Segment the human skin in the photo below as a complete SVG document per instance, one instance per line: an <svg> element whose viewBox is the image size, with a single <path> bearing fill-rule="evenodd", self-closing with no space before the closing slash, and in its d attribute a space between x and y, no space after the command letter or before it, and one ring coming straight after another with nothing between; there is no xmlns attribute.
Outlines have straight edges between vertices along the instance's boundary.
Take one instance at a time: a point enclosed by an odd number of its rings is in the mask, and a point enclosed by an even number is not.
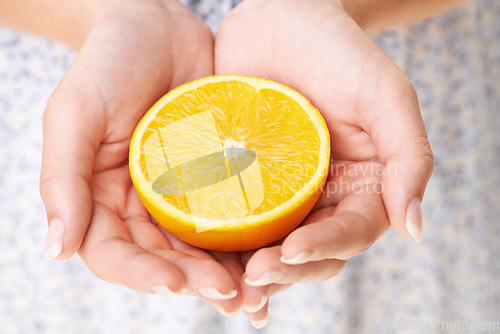
<svg viewBox="0 0 500 334"><path fill-rule="evenodd" d="M213 36L209 28L185 7L174 0L84 1L38 1L34 7L32 1L11 2L11 7L4 7L2 13L10 13L5 23L25 31L35 32L64 42L78 51L76 58L49 100L43 118L43 154L40 187L50 227L46 242L45 261L66 259L77 252L97 277L146 293L187 294L199 297L214 305L222 307L240 308L242 300L238 285L240 273L219 263L207 252L185 244L151 223L150 217L140 201L132 185L127 165L129 141L137 123L156 100L173 88L188 81L213 74ZM43 18L41 22L27 18L31 14Z"/></svg>
<svg viewBox="0 0 500 334"><path fill-rule="evenodd" d="M251 256L246 266L245 275L240 283L246 304L255 304L264 297L295 283L324 280L336 275L348 259L365 251L392 225L402 236L413 236L417 242L421 242L423 225L420 204L433 168L433 157L420 112L417 96L411 82L393 62L369 39L364 30L375 31L389 26L406 24L452 7L462 1L446 1L436 4L430 1L414 1L258 0L245 0L226 17L219 29L215 45L215 74L235 73L267 78L286 84L304 94L322 113L330 130L332 153L331 172L322 195L313 211L304 222L278 245L261 249ZM262 309L248 317L262 317L266 310Z"/></svg>
<svg viewBox="0 0 500 334"><path fill-rule="evenodd" d="M432 155L420 114L416 94L409 80L367 37L362 28L370 31L417 20L455 5L457 1L404 1L245 0L228 15L219 30L214 51L212 34L203 22L174 0L117 1L5 0L0 5L0 22L14 28L43 35L64 42L78 51L76 59L48 102L44 117L44 146L40 188L50 227L47 238L45 256L46 261L67 259L77 251L97 277L148 293L184 293L197 296L217 306L222 313L233 313L243 307L258 328L266 323L268 297L295 283L328 279L339 272L347 259L366 250L391 224L402 235L421 239L422 227L420 203L432 169ZM214 73L248 74L273 79L297 89L312 101L324 115L332 136L332 171L323 194L310 216L280 244L250 252L236 253L209 252L187 245L153 224L133 189L126 164L129 140L137 122L156 100L171 89L185 82ZM215 288L204 294L198 288ZM234 289L238 295L230 299Z"/></svg>

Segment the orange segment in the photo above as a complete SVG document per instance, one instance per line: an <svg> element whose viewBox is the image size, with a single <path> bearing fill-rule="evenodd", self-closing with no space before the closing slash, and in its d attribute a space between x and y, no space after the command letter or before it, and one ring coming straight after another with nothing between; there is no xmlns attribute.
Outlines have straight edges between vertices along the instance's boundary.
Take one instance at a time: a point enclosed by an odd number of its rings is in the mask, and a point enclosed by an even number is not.
<svg viewBox="0 0 500 334"><path fill-rule="evenodd" d="M225 75L202 78L174 89L157 102L143 118L134 133L130 147L130 170L134 185L145 206L156 220L168 231L190 244L213 250L236 251L260 247L280 239L296 227L311 209L320 194L327 172L330 151L328 131L321 115L304 97L290 88L268 80L236 75Z"/></svg>

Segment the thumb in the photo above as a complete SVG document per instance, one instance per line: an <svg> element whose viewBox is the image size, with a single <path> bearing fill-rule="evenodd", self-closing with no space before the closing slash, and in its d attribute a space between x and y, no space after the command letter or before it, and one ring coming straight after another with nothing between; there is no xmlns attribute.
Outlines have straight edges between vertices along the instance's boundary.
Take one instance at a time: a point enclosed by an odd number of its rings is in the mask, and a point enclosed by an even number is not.
<svg viewBox="0 0 500 334"><path fill-rule="evenodd" d="M45 207L49 224L49 231L47 235L44 254L44 260L47 264L54 259L65 259L73 255L78 249L82 242L90 221L92 210L92 201L89 183L92 177L95 152L99 146L104 130L104 117L98 117L104 114L105 105L88 71L78 67L75 61L49 100L43 118L43 146L42 165L40 181L40 191Z"/></svg>
<svg viewBox="0 0 500 334"><path fill-rule="evenodd" d="M384 166L384 173L382 177L383 193L383 199L390 222L396 231L402 235L413 237L417 243L421 243L423 228L423 222L420 204L422 200L426 186L433 171L433 156L420 111L416 93L408 78L400 72L395 80L394 75L389 80L381 81L375 103L370 106L371 112L364 114L367 127L375 146L379 157Z"/></svg>

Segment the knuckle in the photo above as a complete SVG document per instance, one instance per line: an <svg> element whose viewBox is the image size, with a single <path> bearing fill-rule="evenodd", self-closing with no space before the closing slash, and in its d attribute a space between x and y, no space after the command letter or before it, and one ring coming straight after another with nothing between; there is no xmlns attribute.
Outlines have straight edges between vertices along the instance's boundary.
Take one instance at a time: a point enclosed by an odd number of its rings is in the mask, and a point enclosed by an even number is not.
<svg viewBox="0 0 500 334"><path fill-rule="evenodd" d="M335 276L341 272L345 267L347 263L347 260L338 260L337 263L335 270L335 271L332 277Z"/></svg>
<svg viewBox="0 0 500 334"><path fill-rule="evenodd" d="M434 157L430 144L429 140L428 139L426 144L425 142L424 157L423 155L424 170L428 172L427 173L430 177L434 169Z"/></svg>
<svg viewBox="0 0 500 334"><path fill-rule="evenodd" d="M363 241L358 249L353 255L354 256L356 256L362 254L368 250L374 243L376 240L376 238L370 233Z"/></svg>
<svg viewBox="0 0 500 334"><path fill-rule="evenodd" d="M324 281L330 279L335 276L339 274L343 269L345 266L347 262L347 260L334 259L328 259L330 260L325 260L326 262L325 263L326 267L323 267L320 271L320 272L316 274L314 278L309 279L309 281Z"/></svg>
<svg viewBox="0 0 500 334"><path fill-rule="evenodd" d="M53 166L47 165L42 165L42 166L39 183L39 189L42 200L46 200L48 196L49 189L51 189L53 184L55 184L57 179L57 174L56 170Z"/></svg>

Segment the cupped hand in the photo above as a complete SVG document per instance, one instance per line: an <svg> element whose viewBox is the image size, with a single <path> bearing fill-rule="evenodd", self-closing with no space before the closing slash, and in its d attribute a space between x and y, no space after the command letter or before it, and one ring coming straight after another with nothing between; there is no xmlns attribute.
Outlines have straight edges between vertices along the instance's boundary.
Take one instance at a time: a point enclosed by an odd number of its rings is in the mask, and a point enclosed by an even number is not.
<svg viewBox="0 0 500 334"><path fill-rule="evenodd" d="M422 231L422 219L420 205L426 185L433 169L433 159L415 92L408 78L397 68L344 11L340 0L245 0L228 15L218 31L215 46L215 74L236 73L268 78L288 85L305 95L323 114L331 135L332 158L330 172L323 193L314 210L298 229L292 232L280 245L261 249L250 257L246 266L245 278L241 285L245 302L249 299L254 303L293 283L327 279L340 271L347 259L368 249L391 225L403 236L411 236L420 242Z"/></svg>
<svg viewBox="0 0 500 334"><path fill-rule="evenodd" d="M44 134L43 157L40 188L50 226L46 242L45 261L66 259L77 251L88 266L98 277L147 293L162 293L170 295L185 293L200 297L227 310L236 310L241 304L238 283L243 270L242 266L232 266L230 256L226 255L217 261L208 253L179 241L152 223L149 215L140 202L131 182L127 164L129 141L138 122L155 101L171 89L187 81L213 74L213 36L209 28L197 17L175 0L117 1L102 1L103 7L93 22L92 28L80 46L75 60L48 102L43 121Z"/></svg>

